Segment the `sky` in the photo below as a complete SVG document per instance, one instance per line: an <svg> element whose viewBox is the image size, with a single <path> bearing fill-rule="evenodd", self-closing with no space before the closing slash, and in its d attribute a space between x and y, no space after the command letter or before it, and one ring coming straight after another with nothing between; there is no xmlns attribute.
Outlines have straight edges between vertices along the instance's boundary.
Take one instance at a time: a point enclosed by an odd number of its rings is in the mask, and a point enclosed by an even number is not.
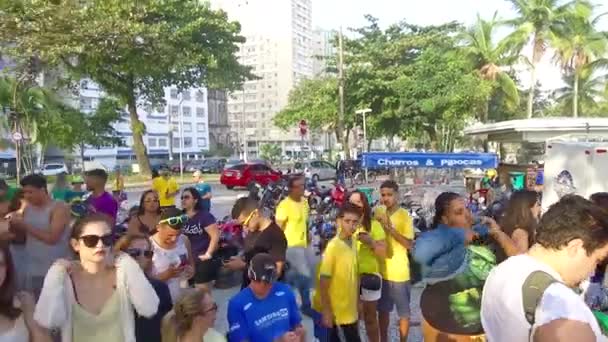
<svg viewBox="0 0 608 342"><path fill-rule="evenodd" d="M515 17L515 12L508 1L504 0L313 0L313 26L328 29L335 29L361 26L365 24L364 14L370 14L379 19L381 25L385 27L404 19L409 23L421 25L435 25L455 20L463 23L468 26L474 24L478 12L483 18L490 18L497 11L499 18L505 19ZM551 63L551 57L549 52L545 57L538 69L539 80L545 90L555 89L562 86L560 70ZM529 73L522 66L520 76L523 86L528 86ZM606 16L599 26L604 30L608 30L608 17ZM607 5L602 10L607 11ZM529 52L524 50L524 54Z"/></svg>

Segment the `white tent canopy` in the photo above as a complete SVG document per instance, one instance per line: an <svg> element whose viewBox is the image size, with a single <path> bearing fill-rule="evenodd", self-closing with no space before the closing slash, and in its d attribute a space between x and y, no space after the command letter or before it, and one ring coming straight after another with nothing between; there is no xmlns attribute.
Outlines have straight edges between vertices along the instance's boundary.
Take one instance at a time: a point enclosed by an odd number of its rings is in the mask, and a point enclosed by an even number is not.
<svg viewBox="0 0 608 342"><path fill-rule="evenodd" d="M549 118L539 118L505 121L496 123L482 124L478 124L465 128L464 133L471 136L487 137L489 141L508 143L519 143L523 142L542 143L555 138L566 135L575 135L588 134L595 137L602 136L608 137L608 119L602 118L580 118L558 117L553 117Z"/></svg>

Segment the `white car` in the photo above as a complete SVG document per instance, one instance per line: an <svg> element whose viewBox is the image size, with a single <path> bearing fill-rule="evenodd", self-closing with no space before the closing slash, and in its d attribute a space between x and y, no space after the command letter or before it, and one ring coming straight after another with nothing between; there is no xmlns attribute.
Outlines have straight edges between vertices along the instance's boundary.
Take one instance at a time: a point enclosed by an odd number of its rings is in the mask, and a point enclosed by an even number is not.
<svg viewBox="0 0 608 342"><path fill-rule="evenodd" d="M43 165L40 171L41 174L45 176L54 176L63 173L67 174L68 170L65 164L61 163L49 163Z"/></svg>

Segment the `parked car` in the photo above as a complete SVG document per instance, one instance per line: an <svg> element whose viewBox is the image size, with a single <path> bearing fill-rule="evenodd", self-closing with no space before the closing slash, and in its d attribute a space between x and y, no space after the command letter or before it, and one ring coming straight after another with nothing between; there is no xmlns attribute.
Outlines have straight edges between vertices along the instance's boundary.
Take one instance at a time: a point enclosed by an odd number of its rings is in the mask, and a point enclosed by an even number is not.
<svg viewBox="0 0 608 342"><path fill-rule="evenodd" d="M46 163L48 164L44 164L40 170L40 173L45 176L55 176L60 174L63 173L67 174L68 173L68 169L64 163Z"/></svg>
<svg viewBox="0 0 608 342"><path fill-rule="evenodd" d="M191 161L186 167L185 165L185 171L188 172L192 173L201 169L204 163L204 161L202 160Z"/></svg>
<svg viewBox="0 0 608 342"><path fill-rule="evenodd" d="M309 177L315 181L336 179L336 171L335 166L328 162L320 160L311 160L313 161L296 162L294 165L294 171L297 173L302 173Z"/></svg>
<svg viewBox="0 0 608 342"><path fill-rule="evenodd" d="M275 182L281 179L282 173L267 166L268 165L257 163L242 163L223 170L220 179L220 183L229 189L233 189L235 187L245 187L250 188L258 185L265 186L272 182Z"/></svg>
<svg viewBox="0 0 608 342"><path fill-rule="evenodd" d="M224 169L224 165L225 165L227 161L223 158L211 158L204 160L199 170L203 173L219 173Z"/></svg>

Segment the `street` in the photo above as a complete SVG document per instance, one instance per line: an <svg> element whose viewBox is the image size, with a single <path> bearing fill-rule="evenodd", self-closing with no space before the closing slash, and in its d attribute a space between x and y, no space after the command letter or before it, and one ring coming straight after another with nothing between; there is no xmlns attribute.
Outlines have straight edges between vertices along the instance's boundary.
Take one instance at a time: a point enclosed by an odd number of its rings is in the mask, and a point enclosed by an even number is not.
<svg viewBox="0 0 608 342"><path fill-rule="evenodd" d="M210 182L213 194L211 212L218 220L229 215L232 207L238 196L247 193L245 189L229 190L217 182ZM218 311L215 326L218 331L225 333L228 328L227 319L227 304L229 299L238 292L239 287L235 287L228 289L213 289L213 295L215 300L218 305ZM408 342L418 342L422 341L422 337L420 327L420 317L419 300L422 289L421 287L413 287L411 299L412 321ZM147 189L137 189L127 190L128 199L130 206L138 205L141 194ZM304 316L304 323L307 333L307 341L314 341L313 336L313 323L308 317ZM395 313L391 318L391 334L390 341L398 341L398 336L396 316ZM364 332L362 328L362 340L365 341ZM176 202L179 206L179 195ZM188 187L182 185L182 189ZM363 323L359 326L363 327Z"/></svg>

